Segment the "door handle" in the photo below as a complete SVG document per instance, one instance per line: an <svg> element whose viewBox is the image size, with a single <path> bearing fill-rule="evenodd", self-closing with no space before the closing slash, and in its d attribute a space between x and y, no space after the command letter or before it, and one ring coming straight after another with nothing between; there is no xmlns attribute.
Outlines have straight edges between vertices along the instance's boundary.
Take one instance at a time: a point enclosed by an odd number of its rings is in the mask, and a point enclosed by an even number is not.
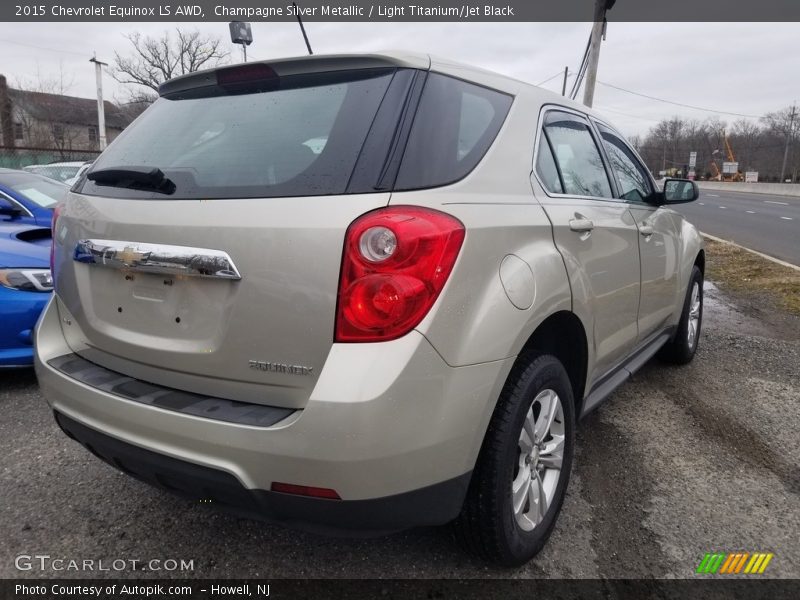
<svg viewBox="0 0 800 600"><path fill-rule="evenodd" d="M642 236L649 237L654 233L654 230L652 226L648 224L643 224L639 227L639 231Z"/></svg>
<svg viewBox="0 0 800 600"><path fill-rule="evenodd" d="M584 233L592 231L594 227L593 221L589 219L585 218L577 218L569 220L570 229L575 232Z"/></svg>

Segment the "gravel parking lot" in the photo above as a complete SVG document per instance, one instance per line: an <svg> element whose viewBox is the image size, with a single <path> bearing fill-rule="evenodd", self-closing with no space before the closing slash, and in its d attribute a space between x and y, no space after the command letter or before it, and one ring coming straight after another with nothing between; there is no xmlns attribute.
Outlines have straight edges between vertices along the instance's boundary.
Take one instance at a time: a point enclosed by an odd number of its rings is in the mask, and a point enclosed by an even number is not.
<svg viewBox="0 0 800 600"><path fill-rule="evenodd" d="M0 525L0 577L96 576L104 573L17 571L14 562L16 555L36 553L71 559L192 559L194 570L168 574L177 577L464 577L607 577L691 577L705 551L759 551L776 553L764 576L800 578L800 324L795 317L758 316L759 307L746 302L738 307L712 286L707 292L706 317L699 354L690 366L676 369L653 361L579 426L577 460L563 512L548 546L532 563L520 569L498 570L469 559L453 544L446 529L415 530L377 539L331 539L229 516L158 491L115 471L59 432L31 372L0 372L0 488L3 500ZM131 572L135 576L165 576L165 572Z"/></svg>

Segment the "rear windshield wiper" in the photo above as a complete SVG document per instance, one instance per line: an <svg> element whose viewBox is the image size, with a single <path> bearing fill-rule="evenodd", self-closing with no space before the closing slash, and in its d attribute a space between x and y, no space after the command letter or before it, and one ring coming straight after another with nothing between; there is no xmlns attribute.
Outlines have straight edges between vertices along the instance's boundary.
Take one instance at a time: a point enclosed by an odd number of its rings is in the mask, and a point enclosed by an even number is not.
<svg viewBox="0 0 800 600"><path fill-rule="evenodd" d="M167 178L161 170L155 167L135 166L114 167L95 170L87 173L86 177L98 185L123 188L147 190L171 195L176 189L174 182Z"/></svg>

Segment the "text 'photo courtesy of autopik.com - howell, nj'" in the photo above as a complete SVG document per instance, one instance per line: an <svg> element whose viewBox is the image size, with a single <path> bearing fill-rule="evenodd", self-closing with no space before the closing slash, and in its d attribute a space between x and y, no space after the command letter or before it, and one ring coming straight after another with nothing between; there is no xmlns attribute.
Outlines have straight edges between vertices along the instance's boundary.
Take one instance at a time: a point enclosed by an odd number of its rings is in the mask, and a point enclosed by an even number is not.
<svg viewBox="0 0 800 600"><path fill-rule="evenodd" d="M14 600L281 598L531 599L535 597L789 600L800 585L800 4L776 0L494 0L440 2L213 0L15 0L0 5L0 598Z"/></svg>

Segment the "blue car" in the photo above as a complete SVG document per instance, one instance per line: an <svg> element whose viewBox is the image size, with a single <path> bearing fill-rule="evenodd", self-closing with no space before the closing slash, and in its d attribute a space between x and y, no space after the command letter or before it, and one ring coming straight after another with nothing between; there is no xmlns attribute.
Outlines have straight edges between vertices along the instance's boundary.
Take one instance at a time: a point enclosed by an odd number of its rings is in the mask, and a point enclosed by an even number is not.
<svg viewBox="0 0 800 600"><path fill-rule="evenodd" d="M50 228L53 210L58 202L64 197L69 187L59 182L44 176L18 170L0 168L0 225L11 222L17 224L37 225Z"/></svg>
<svg viewBox="0 0 800 600"><path fill-rule="evenodd" d="M33 366L33 330L41 312L51 297L53 286L49 262L51 238L50 229L27 225L0 223L0 368Z"/></svg>

